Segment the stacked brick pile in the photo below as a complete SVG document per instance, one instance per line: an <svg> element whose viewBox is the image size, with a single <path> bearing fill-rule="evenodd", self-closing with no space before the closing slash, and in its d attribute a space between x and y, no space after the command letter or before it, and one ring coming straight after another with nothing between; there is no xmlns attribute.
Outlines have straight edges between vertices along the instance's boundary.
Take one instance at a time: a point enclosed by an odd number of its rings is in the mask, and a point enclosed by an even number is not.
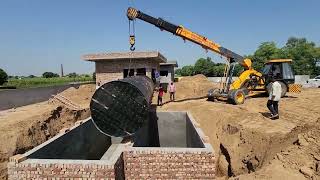
<svg viewBox="0 0 320 180"><path fill-rule="evenodd" d="M148 150L148 148L143 148L146 150L138 150L132 147L133 150L124 151L124 159L125 175L126 179L214 179L215 175L215 160L214 156L212 152L188 151L182 152L184 151L164 150Z"/></svg>

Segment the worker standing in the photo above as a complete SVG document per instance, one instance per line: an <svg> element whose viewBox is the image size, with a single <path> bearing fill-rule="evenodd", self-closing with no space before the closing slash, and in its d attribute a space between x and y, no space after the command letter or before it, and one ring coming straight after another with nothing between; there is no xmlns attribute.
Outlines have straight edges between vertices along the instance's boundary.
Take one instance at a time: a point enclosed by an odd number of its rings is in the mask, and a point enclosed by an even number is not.
<svg viewBox="0 0 320 180"><path fill-rule="evenodd" d="M176 88L173 82L171 82L169 86L170 100L170 101L174 101L175 100L175 96Z"/></svg>
<svg viewBox="0 0 320 180"><path fill-rule="evenodd" d="M280 100L282 91L281 84L273 78L271 80L272 84L271 89L269 93L269 96L267 104L268 109L271 111L271 119L279 119L279 115L278 106L279 106L278 104Z"/></svg>
<svg viewBox="0 0 320 180"><path fill-rule="evenodd" d="M162 100L164 92L164 90L161 84L160 84L159 88L158 97L158 104L157 102L158 106L162 106Z"/></svg>

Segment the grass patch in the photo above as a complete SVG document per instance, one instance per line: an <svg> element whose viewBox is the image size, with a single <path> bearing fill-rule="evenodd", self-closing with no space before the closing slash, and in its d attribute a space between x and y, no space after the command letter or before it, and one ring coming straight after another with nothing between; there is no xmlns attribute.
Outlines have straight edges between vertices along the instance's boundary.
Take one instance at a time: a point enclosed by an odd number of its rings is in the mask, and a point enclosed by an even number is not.
<svg viewBox="0 0 320 180"><path fill-rule="evenodd" d="M93 81L93 78L91 77L80 76L78 77L63 77L47 78L37 77L33 78L13 79L9 79L7 83L3 84L6 86L14 86L17 88L26 88L41 87L54 86L58 85L62 85L74 82L80 82Z"/></svg>

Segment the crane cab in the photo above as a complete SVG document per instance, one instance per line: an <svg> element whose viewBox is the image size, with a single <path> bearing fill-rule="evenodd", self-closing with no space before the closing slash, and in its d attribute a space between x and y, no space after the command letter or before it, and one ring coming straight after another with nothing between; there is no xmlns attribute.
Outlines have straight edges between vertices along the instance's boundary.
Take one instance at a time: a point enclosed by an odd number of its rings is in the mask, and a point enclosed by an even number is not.
<svg viewBox="0 0 320 180"><path fill-rule="evenodd" d="M265 87L268 93L271 87L270 81L272 77L273 78L281 84L282 90L282 98L289 90L289 86L290 84L294 84L294 74L291 66L292 60L293 59L272 59L274 60L269 60L265 65L262 71L263 76L265 80Z"/></svg>

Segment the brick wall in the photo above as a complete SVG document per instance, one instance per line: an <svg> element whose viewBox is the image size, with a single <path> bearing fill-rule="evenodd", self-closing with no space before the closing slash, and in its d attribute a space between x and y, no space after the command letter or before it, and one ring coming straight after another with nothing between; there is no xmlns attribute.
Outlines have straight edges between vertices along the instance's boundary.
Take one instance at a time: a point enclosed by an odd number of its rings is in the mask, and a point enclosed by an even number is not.
<svg viewBox="0 0 320 180"><path fill-rule="evenodd" d="M137 68L146 68L146 73L151 79L151 73L152 69L160 70L159 69L159 65L160 64L155 61L146 59L147 60L139 60L135 59L130 62L130 60L117 60L99 61L95 62L96 70L96 83L100 82L101 85L107 82L115 80L122 79L123 77L123 70L126 69L135 69L135 73Z"/></svg>
<svg viewBox="0 0 320 180"><path fill-rule="evenodd" d="M214 179L215 175L215 158L212 152L207 151L196 151L188 150L184 151L177 148L173 148L170 150L167 148L162 148L158 149L152 148L134 148L134 147L128 150L125 150L123 154L124 158L125 175L126 179Z"/></svg>
<svg viewBox="0 0 320 180"><path fill-rule="evenodd" d="M101 179L214 179L216 173L215 169L216 165L216 161L212 147L209 143L208 137L204 135L199 127L200 125L194 122L191 114L188 115L190 122L189 126L194 125L197 133L201 139L197 140L203 142L204 148L198 148L150 147L133 147L133 143L120 144L108 160L81 160L59 159L28 159L31 152L38 150L39 146L32 150L22 155L18 154L10 158L8 165L8 175L9 179L37 179L70 178Z"/></svg>
<svg viewBox="0 0 320 180"><path fill-rule="evenodd" d="M21 163L17 164L17 163L10 162L8 165L8 178L13 180L18 179L41 179L48 178L46 179L57 178L79 178L98 179L96 178L103 179L115 179L115 169L113 165L86 164L63 164L59 163L53 164L28 163Z"/></svg>
<svg viewBox="0 0 320 180"><path fill-rule="evenodd" d="M108 82L116 80L121 79L123 78L123 74L121 73L97 73L96 76L96 83L100 83L100 85L102 85Z"/></svg>

